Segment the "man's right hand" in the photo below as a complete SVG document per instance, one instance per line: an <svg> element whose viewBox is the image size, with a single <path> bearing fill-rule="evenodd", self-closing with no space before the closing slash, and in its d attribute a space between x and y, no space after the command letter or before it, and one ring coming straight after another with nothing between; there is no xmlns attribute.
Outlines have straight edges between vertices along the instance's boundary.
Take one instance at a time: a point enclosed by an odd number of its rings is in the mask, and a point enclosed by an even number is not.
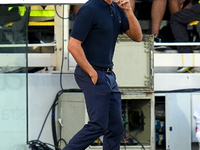
<svg viewBox="0 0 200 150"><path fill-rule="evenodd" d="M98 75L96 71L95 70L91 76L90 74L91 79L94 84L95 86L96 84L98 79Z"/></svg>

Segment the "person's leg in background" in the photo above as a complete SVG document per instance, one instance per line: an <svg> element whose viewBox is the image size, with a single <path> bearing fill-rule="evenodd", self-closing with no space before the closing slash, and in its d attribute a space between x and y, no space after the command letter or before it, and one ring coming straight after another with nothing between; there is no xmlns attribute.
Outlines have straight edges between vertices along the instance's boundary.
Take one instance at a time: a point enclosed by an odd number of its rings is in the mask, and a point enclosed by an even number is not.
<svg viewBox="0 0 200 150"><path fill-rule="evenodd" d="M167 0L154 0L152 4L151 16L152 20L152 27L151 32L154 36L155 34L155 41L157 42L161 42L161 39L159 37L159 32L162 20L163 20L163 17L165 13L167 4ZM170 13L171 14L173 14L178 11L181 10L182 7L184 2L186 1L184 0L168 0L168 5Z"/></svg>
<svg viewBox="0 0 200 150"><path fill-rule="evenodd" d="M184 0L169 0L168 6L169 4L169 10L171 14L173 14L181 10L183 6L183 3L186 1Z"/></svg>
<svg viewBox="0 0 200 150"><path fill-rule="evenodd" d="M130 0L130 4L133 11L134 13L135 9L135 0Z"/></svg>
<svg viewBox="0 0 200 150"><path fill-rule="evenodd" d="M151 33L154 35L158 35L159 33L160 26L165 12L167 3L167 0L154 0L152 4L151 13L152 25L151 29Z"/></svg>

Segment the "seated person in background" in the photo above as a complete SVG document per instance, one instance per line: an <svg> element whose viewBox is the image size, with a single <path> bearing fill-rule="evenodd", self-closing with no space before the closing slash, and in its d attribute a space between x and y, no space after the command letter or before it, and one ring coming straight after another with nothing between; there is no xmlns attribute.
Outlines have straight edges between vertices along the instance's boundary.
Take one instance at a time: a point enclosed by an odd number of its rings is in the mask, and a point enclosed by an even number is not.
<svg viewBox="0 0 200 150"><path fill-rule="evenodd" d="M188 4L185 9L183 9L173 14L170 19L170 23L172 31L173 34L176 42L189 42L189 38L187 30L187 26L191 21L200 20L200 1L198 0L192 0L191 3ZM193 51L191 46L178 46L177 48L179 53L192 53ZM177 71L178 72L186 72L191 69L193 69L190 67L179 67Z"/></svg>
<svg viewBox="0 0 200 150"><path fill-rule="evenodd" d="M185 2L185 0L153 0L151 8L151 20L152 18L151 32L154 36L155 34L155 41L157 42L161 42L161 38L158 36L159 34L160 27L162 20L164 16L167 5L167 1L168 1L169 10L171 14L172 14L180 10L181 10L182 7L184 2ZM131 7L134 13L135 7L135 0L130 0Z"/></svg>
<svg viewBox="0 0 200 150"><path fill-rule="evenodd" d="M154 36L155 34L155 42L161 42L161 38L159 37L159 33L160 27L163 17L164 16L167 4L167 0L154 0L152 4L151 14L152 24L151 32ZM184 0L168 0L168 4L170 13L173 14L176 12L177 12L182 9L183 3L186 1Z"/></svg>
<svg viewBox="0 0 200 150"><path fill-rule="evenodd" d="M21 18L21 16L20 16L18 7L13 7L10 9L9 10L9 6L5 6L4 5L0 6L0 11L1 9L0 14L0 26L2 26L8 23L20 20Z"/></svg>

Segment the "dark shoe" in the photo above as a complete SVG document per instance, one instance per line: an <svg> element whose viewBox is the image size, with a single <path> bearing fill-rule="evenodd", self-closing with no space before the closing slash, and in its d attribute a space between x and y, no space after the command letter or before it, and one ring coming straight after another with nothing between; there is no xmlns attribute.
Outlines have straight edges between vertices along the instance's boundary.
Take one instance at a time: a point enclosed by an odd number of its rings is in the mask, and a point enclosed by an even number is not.
<svg viewBox="0 0 200 150"><path fill-rule="evenodd" d="M181 73L190 72L191 69L192 71L193 67L178 67L177 72L177 73Z"/></svg>
<svg viewBox="0 0 200 150"><path fill-rule="evenodd" d="M154 50L159 51L164 51L169 49L165 46L154 46Z"/></svg>
<svg viewBox="0 0 200 150"><path fill-rule="evenodd" d="M154 34L154 41L159 43L162 42L161 38L158 36L160 35Z"/></svg>
<svg viewBox="0 0 200 150"><path fill-rule="evenodd" d="M171 47L162 45L158 46L155 45L154 48L154 50L159 51L171 50L175 50Z"/></svg>

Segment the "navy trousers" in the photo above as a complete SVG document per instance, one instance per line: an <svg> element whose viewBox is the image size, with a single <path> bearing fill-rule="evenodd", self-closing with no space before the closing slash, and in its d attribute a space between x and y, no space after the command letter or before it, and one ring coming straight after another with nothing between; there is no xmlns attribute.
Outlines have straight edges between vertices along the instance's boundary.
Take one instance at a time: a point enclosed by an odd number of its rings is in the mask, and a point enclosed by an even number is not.
<svg viewBox="0 0 200 150"><path fill-rule="evenodd" d="M189 42L189 38L187 30L187 26L191 21L200 20L200 4L196 4L187 9L183 9L173 14L170 19L170 23L173 35L174 35L176 42ZM192 47L190 46L178 46L177 48L179 53L192 53Z"/></svg>
<svg viewBox="0 0 200 150"><path fill-rule="evenodd" d="M121 107L121 94L117 86L115 74L113 72L109 73L103 71L97 70L98 75L98 79L96 85L94 85L91 79L87 73L78 65L75 70L75 78L78 85L82 90L84 94L86 106L89 118L89 122L72 138L63 150L84 150L97 139L102 135L104 136L103 141L103 150L120 150L120 142L122 137L123 131L123 125Z"/></svg>

